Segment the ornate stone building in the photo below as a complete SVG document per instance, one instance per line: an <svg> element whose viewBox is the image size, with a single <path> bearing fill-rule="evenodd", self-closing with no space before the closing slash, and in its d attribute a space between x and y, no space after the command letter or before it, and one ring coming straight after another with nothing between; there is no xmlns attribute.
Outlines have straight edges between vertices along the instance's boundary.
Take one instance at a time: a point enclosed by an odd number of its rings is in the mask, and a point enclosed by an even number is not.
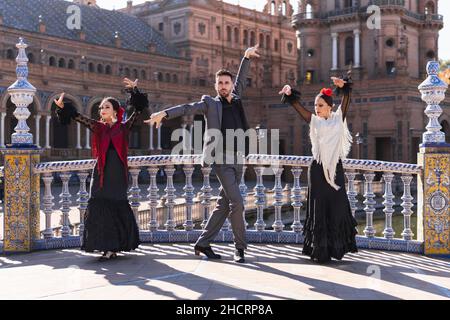
<svg viewBox="0 0 450 320"><path fill-rule="evenodd" d="M62 128L55 119L53 100L61 91L66 91L67 103L72 103L83 113L96 117L98 104L104 96L112 95L123 99L122 82L124 76L140 79L140 86L148 93L152 105L150 113L175 104L199 100L202 94L214 94L214 73L223 66L236 72L243 52L249 46L261 42L263 58L253 63L247 93L251 125L257 125L269 102L265 95L287 81L295 81L297 66L297 55L295 33L290 24L291 7L286 5L271 13L267 10L263 13L216 1L160 1L134 7L130 6L126 11L139 12L138 17L125 12L104 10L97 7L96 1L25 0L0 2L0 65L2 71L0 77L0 145L8 144L16 122L12 114L14 109L6 90L9 85L15 81L15 59L17 52L15 45L21 35L29 45L27 52L29 56L30 74L29 78L38 91L34 102L30 107L31 115L28 122L38 145L46 149L43 158L57 160L90 157L90 137L88 132L75 123ZM171 131L181 126L184 119L164 124L159 130L143 125L137 126L131 137L132 154L142 154L168 152L173 144L170 140ZM74 4L80 9L81 29L69 28L69 24L76 24ZM148 8L156 8L151 14L147 14ZM275 104L279 97L270 97Z"/></svg>
<svg viewBox="0 0 450 320"><path fill-rule="evenodd" d="M213 89L215 71L225 67L236 74L245 49L259 43L261 58L252 60L245 96L245 108L252 127L257 126L280 129L280 154L294 154L302 151L294 143L292 127L285 125L286 121L294 115L285 111L279 114L280 98L276 95L283 84L296 82L298 53L295 32L291 24L293 8L286 0L266 1L265 9L261 12L215 0L171 0L156 0L133 6L132 1L128 1L128 6L121 11L137 16L142 19L163 35L165 40L176 47L182 56L192 61L190 72L192 85L204 86ZM199 92L192 91L193 97L198 99L205 89ZM270 118L277 119L269 124Z"/></svg>
<svg viewBox="0 0 450 320"><path fill-rule="evenodd" d="M266 4L262 12L215 0L156 0L137 5L129 1L126 8L115 11L99 9L95 0L62 1L58 0L0 1L0 145L8 144L16 122L12 117L13 107L5 88L15 81L15 44L22 35L29 45L30 81L38 90L28 122L37 144L46 149L43 158L57 160L90 157L89 133L75 123L67 127L59 126L52 111L54 98L63 90L67 93L67 103L73 103L81 112L95 117L100 99L110 95L123 99L121 79L125 76L140 79L140 86L148 93L152 112L177 104L199 100L202 94L214 94L214 73L223 66L236 73L245 48L260 43L262 57L252 62L244 101L251 126L280 129L280 154L310 154L308 127L293 109L279 102L278 90L286 83L300 87L305 105L312 110L315 94L324 86L330 86L329 77L352 69L355 87L348 123L353 133L363 137L354 146L351 156L394 161L414 162L419 142L425 126L424 106L416 86L423 81L426 61L437 58L437 35L443 24L442 16L436 14L439 1L411 0L326 0L300 0L294 9L286 0L263 0ZM159 130L141 124L136 127L130 140L131 154L167 153L173 144L170 140L171 130L192 123L192 118L165 122ZM380 28L376 28L376 16L366 10L370 4L377 5L381 13ZM450 133L450 113L446 109L441 119L445 132ZM73 28L77 21L77 9L81 14L81 29ZM441 105L450 106L448 99Z"/></svg>
<svg viewBox="0 0 450 320"><path fill-rule="evenodd" d="M429 60L438 59L438 34L443 25L443 17L437 14L438 0L391 0L387 1L367 0L332 0L324 1L304 0L299 2L298 14L294 16L293 22L299 41L299 79L301 89L306 93L304 99L305 103L312 107L315 93L324 85L329 85L329 76L344 74L347 70L352 69L355 86L348 122L354 134L359 132L363 139L353 149L353 157L406 162L414 162L425 126L424 104L421 100L417 88L426 76L426 65ZM441 118L445 133L450 136L450 111L444 109L444 114ZM298 143L305 146L307 140L304 135ZM449 99L442 106L450 106ZM302 136L296 132L295 137Z"/></svg>

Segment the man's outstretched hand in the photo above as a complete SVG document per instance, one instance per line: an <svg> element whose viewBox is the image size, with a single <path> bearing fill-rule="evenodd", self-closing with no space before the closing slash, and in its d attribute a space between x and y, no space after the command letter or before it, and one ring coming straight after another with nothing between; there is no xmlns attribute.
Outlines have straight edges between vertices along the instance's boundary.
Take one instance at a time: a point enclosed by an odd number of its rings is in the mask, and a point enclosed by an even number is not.
<svg viewBox="0 0 450 320"><path fill-rule="evenodd" d="M163 119L167 116L167 113L165 111L161 111L159 112L153 113L148 120L145 120L144 123L148 124L152 127L155 123L156 124L156 128L159 128Z"/></svg>
<svg viewBox="0 0 450 320"><path fill-rule="evenodd" d="M258 44L255 46L247 49L244 56L249 59L256 57L259 58L260 56L258 52L257 51L259 48L259 44Z"/></svg>
<svg viewBox="0 0 450 320"><path fill-rule="evenodd" d="M279 95L286 94L288 96L290 96L292 93L292 89L290 85L285 85L281 91L280 90Z"/></svg>

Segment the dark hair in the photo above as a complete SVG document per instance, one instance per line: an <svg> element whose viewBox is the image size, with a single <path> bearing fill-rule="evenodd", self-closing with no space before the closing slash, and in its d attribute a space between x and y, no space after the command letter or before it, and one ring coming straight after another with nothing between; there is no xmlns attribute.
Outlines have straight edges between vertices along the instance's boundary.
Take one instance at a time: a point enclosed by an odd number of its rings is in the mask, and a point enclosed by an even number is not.
<svg viewBox="0 0 450 320"><path fill-rule="evenodd" d="M216 78L220 76L229 76L233 81L233 75L230 71L225 69L222 69L216 72Z"/></svg>
<svg viewBox="0 0 450 320"><path fill-rule="evenodd" d="M110 102L112 104L113 108L113 110L117 112L118 111L120 107L120 103L116 98L112 97L107 97L103 99L100 105L104 103L106 101Z"/></svg>
<svg viewBox="0 0 450 320"><path fill-rule="evenodd" d="M317 96L317 98L321 98L331 107L333 107L333 100L332 96L329 96L323 93L319 93Z"/></svg>

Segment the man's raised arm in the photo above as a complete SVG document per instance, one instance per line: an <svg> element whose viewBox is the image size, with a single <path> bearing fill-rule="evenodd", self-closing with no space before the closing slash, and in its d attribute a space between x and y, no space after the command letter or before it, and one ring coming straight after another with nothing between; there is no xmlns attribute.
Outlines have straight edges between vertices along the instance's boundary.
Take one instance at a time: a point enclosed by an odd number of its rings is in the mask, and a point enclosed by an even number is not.
<svg viewBox="0 0 450 320"><path fill-rule="evenodd" d="M259 47L259 43L254 47L248 48L245 53L244 58L242 59L238 74L236 78L234 89L233 93L239 96L241 96L243 93L247 83L247 79L250 63L250 59L257 57L259 58L260 56L257 51Z"/></svg>

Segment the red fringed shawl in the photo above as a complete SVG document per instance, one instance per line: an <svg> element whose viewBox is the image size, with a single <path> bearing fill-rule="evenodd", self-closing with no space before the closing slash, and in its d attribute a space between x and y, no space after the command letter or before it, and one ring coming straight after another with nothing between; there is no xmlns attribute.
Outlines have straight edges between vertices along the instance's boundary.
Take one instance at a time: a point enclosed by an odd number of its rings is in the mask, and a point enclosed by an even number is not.
<svg viewBox="0 0 450 320"><path fill-rule="evenodd" d="M100 180L100 188L103 188L104 171L106 160L106 156L111 140L117 153L125 168L125 182L128 182L128 166L127 162L128 150L128 137L129 131L125 124L122 121L124 109L120 108L117 115L117 122L110 127L108 124L101 122L97 122L92 137L92 156L97 159L97 168Z"/></svg>

